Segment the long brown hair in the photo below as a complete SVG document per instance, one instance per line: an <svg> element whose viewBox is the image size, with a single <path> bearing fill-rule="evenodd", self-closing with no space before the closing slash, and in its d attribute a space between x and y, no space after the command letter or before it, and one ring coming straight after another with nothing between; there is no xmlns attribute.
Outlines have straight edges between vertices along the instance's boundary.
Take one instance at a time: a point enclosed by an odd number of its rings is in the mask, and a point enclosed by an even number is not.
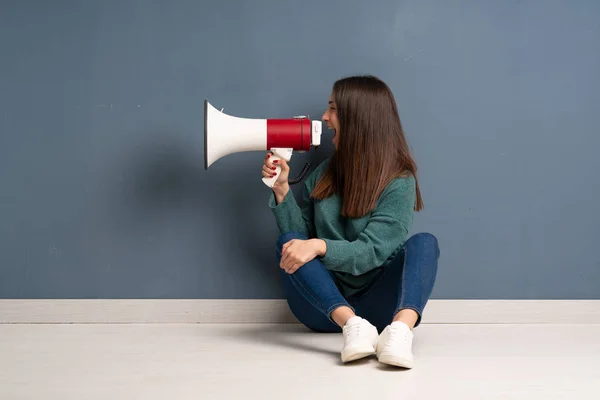
<svg viewBox="0 0 600 400"><path fill-rule="evenodd" d="M342 216L358 219L373 210L383 190L394 179L402 176L413 175L416 186L416 198L414 209L420 211L423 205L418 183L416 163L412 157L402 128L395 99L389 87L377 77L368 75L349 77L336 81L333 87L333 99L336 104L340 130L337 149L323 175L313 190L311 196L316 199L324 199L336 193L342 196Z"/></svg>

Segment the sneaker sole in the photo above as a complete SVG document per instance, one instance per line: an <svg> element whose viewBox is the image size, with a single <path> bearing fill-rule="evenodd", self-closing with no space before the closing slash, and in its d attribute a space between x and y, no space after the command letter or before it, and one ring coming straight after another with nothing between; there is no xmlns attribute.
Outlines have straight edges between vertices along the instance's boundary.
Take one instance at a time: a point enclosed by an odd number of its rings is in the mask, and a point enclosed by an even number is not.
<svg viewBox="0 0 600 400"><path fill-rule="evenodd" d="M387 354L383 354L378 357L378 360L382 363L394 366L406 368L410 369L414 367L413 366L414 362L412 360L408 359Z"/></svg>
<svg viewBox="0 0 600 400"><path fill-rule="evenodd" d="M341 355L341 359L344 363L353 361L367 357L373 355L376 351L373 346L366 345L342 350Z"/></svg>

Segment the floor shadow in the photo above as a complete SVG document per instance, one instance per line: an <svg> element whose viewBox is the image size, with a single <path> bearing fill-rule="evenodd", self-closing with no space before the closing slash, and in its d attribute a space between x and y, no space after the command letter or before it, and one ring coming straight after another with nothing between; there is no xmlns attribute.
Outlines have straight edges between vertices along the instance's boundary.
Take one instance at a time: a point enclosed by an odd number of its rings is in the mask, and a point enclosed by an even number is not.
<svg viewBox="0 0 600 400"><path fill-rule="evenodd" d="M379 370L383 371L396 372L400 372L404 371L404 372L408 371L412 371L412 369L402 367L392 366L387 364L379 363L377 367Z"/></svg>
<svg viewBox="0 0 600 400"><path fill-rule="evenodd" d="M317 353L339 358L339 351L323 347L316 344L309 344L303 341L309 339L293 340L305 335L315 335L313 332L299 324L287 324L283 325L266 325L257 327L252 325L241 330L231 331L231 335L236 337L236 338L262 344L270 345ZM335 335L325 333L322 335Z"/></svg>
<svg viewBox="0 0 600 400"><path fill-rule="evenodd" d="M350 367L357 367L366 365L371 363L376 360L375 356L370 356L358 360L346 363L343 363L339 357L338 358L337 363L339 366Z"/></svg>
<svg viewBox="0 0 600 400"><path fill-rule="evenodd" d="M250 326L240 330L231 331L230 334L234 338L267 345L272 346L277 346L300 351L309 352L330 357L338 366L363 366L375 360L374 356L368 357L348 363L343 363L340 358L340 352L342 344L342 338L340 334L332 333L315 333L301 325L297 324L275 325L254 326ZM332 335L339 336L339 349L334 349L314 342L309 344L310 338L303 338L304 335L315 337L319 335Z"/></svg>

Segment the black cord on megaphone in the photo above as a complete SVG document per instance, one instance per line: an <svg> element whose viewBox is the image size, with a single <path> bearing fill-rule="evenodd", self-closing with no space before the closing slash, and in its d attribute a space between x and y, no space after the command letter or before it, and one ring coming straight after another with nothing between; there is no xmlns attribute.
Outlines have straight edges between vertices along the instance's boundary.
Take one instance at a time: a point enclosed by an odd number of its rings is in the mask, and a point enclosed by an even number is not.
<svg viewBox="0 0 600 400"><path fill-rule="evenodd" d="M292 179L288 179L288 184L293 185L294 185L300 182L305 178L309 171L311 167L311 162L306 162L300 173L297 177ZM314 152L312 157L313 161L315 160L316 156L316 150L317 150L319 146L314 146Z"/></svg>
<svg viewBox="0 0 600 400"><path fill-rule="evenodd" d="M311 165L308 161L304 166L300 173L297 177L292 179L288 179L288 183L291 185L294 185L300 182L305 178L307 174L310 169Z"/></svg>

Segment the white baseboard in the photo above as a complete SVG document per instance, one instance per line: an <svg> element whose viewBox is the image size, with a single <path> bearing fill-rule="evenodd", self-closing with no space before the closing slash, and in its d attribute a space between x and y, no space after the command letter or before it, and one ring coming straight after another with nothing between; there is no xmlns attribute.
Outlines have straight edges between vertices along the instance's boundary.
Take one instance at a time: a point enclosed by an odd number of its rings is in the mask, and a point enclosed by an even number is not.
<svg viewBox="0 0 600 400"><path fill-rule="evenodd" d="M94 300L64 300L60 299L22 300L0 299L0 324L25 323L51 324L70 323L298 323L290 311L285 300L226 299L170 300L166 299L148 300ZM424 313L423 324L543 324L549 323L564 324L600 324L600 300L430 300Z"/></svg>

